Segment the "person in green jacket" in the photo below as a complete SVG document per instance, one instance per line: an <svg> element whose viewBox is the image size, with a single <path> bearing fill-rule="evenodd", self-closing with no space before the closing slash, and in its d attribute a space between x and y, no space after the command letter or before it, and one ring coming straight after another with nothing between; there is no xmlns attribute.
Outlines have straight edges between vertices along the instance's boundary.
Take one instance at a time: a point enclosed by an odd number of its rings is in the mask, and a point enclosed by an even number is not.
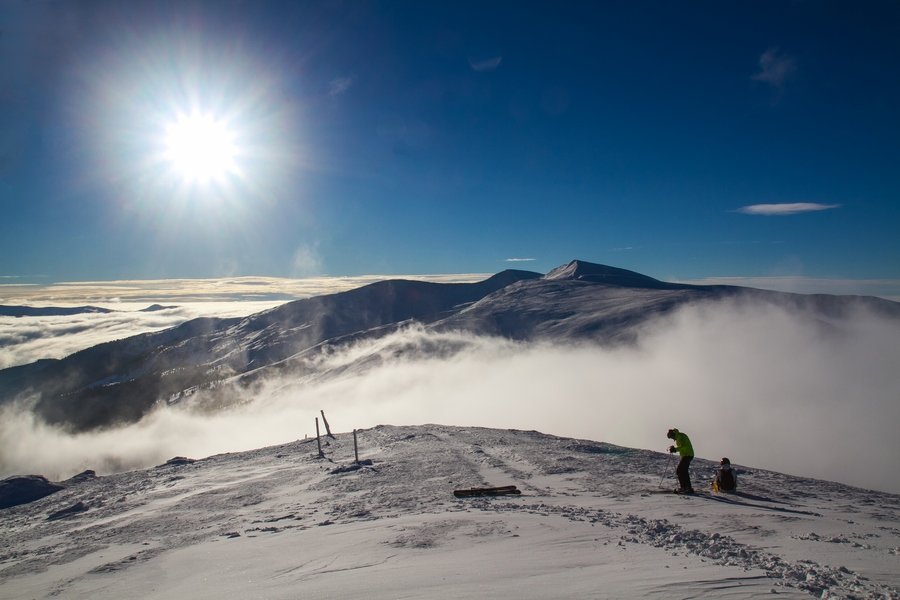
<svg viewBox="0 0 900 600"><path fill-rule="evenodd" d="M685 433L681 432L676 428L671 428L667 434L667 438L671 439L675 442L669 449L670 453L678 452L681 458L677 467L676 472L679 482L680 488L676 490L676 493L694 493L690 479L689 470L689 466L694 456L694 453L690 439Z"/></svg>

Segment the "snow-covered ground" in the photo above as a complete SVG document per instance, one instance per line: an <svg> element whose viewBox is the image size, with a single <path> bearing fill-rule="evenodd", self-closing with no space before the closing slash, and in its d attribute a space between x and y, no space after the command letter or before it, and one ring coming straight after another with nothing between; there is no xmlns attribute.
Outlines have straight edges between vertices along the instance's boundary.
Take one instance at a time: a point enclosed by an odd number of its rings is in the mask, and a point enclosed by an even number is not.
<svg viewBox="0 0 900 600"><path fill-rule="evenodd" d="M418 427L382 426L359 432L360 456L373 462L354 471L353 435L344 432L325 445L326 459L318 458L315 439L88 480L33 503L0 511L0 598L433 598L736 598L771 597L900 598L900 496L739 466L740 488L737 494L682 496L661 492L675 486L669 455L525 431L427 425ZM453 489L484 485L518 485L522 496L455 499ZM691 468L697 490L707 486L715 464L698 459ZM80 502L88 509L54 521L47 516Z"/></svg>

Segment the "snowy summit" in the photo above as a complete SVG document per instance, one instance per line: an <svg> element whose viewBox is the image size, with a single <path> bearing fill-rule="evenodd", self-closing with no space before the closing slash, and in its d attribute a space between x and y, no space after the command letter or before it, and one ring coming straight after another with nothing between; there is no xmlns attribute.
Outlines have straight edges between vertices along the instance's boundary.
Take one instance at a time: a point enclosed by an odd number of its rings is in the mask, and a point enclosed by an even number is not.
<svg viewBox="0 0 900 600"><path fill-rule="evenodd" d="M900 598L900 497L736 465L740 483L736 494L713 494L707 487L715 464L701 460L693 469L698 495L672 495L671 463L665 454L524 431L426 425L417 427L382 426L358 432L361 466L356 464L351 433L327 439L320 459L315 439L195 461L177 460L156 468L82 480L44 499L0 512L0 598L265 598L334 597L349 598L719 598ZM521 495L455 498L452 490L488 485L516 485Z"/></svg>

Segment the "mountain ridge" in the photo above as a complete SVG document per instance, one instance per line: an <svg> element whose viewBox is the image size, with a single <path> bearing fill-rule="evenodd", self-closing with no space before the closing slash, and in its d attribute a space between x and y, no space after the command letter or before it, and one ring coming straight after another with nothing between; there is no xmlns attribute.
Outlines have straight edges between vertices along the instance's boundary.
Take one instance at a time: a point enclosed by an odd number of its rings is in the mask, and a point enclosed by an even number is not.
<svg viewBox="0 0 900 600"><path fill-rule="evenodd" d="M36 395L35 412L48 422L81 431L137 421L161 400L189 389L280 361L323 341L410 320L431 322L513 282L542 276L538 273L507 269L480 282L443 284L410 280L386 280L343 292L294 301L242 318L201 317L162 331L137 335L88 348L62 359L33 363L0 371L0 404L28 395Z"/></svg>
<svg viewBox="0 0 900 600"><path fill-rule="evenodd" d="M0 371L0 404L31 396L34 400L34 411L44 421L80 431L138 421L161 402L179 401L188 391L243 377L243 384L310 362L306 359L362 339L380 337L412 322L434 331L455 331L517 340L590 341L602 344L634 343L643 324L691 303L736 298L777 304L827 322L860 307L900 318L900 304L875 298L792 294L732 286L704 286L668 283L625 269L575 260L544 274L508 269L478 283L436 283L407 280L385 280L343 292L294 301L242 318L197 318L163 331L138 335L88 348L62 359L34 363Z"/></svg>
<svg viewBox="0 0 900 600"><path fill-rule="evenodd" d="M542 279L552 281L573 280L627 287L658 289L684 289L696 287L685 284L678 284L666 282L629 270L611 266L593 263L576 259L566 264L556 268L547 273Z"/></svg>
<svg viewBox="0 0 900 600"><path fill-rule="evenodd" d="M40 307L13 305L0 305L0 317L12 317L21 318L26 317L71 316L81 314L109 314L123 311L89 305L73 307L60 307L56 306ZM166 306L158 304L153 304L136 312L156 312L169 309L178 308L175 306Z"/></svg>

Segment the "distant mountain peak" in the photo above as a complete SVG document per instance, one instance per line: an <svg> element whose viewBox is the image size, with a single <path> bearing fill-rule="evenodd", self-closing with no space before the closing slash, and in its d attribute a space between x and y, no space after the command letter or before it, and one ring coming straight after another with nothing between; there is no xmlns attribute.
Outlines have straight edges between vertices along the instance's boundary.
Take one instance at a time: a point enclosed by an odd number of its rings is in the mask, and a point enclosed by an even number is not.
<svg viewBox="0 0 900 600"><path fill-rule="evenodd" d="M575 260L552 270L544 276L544 280L577 280L621 286L659 288L668 286L664 282L636 272L611 266L592 263L580 260Z"/></svg>
<svg viewBox="0 0 900 600"><path fill-rule="evenodd" d="M64 307L36 307L22 306L0 305L0 316L23 317L64 316L69 316L79 314L102 314L114 312L113 310L105 308L93 306Z"/></svg>

